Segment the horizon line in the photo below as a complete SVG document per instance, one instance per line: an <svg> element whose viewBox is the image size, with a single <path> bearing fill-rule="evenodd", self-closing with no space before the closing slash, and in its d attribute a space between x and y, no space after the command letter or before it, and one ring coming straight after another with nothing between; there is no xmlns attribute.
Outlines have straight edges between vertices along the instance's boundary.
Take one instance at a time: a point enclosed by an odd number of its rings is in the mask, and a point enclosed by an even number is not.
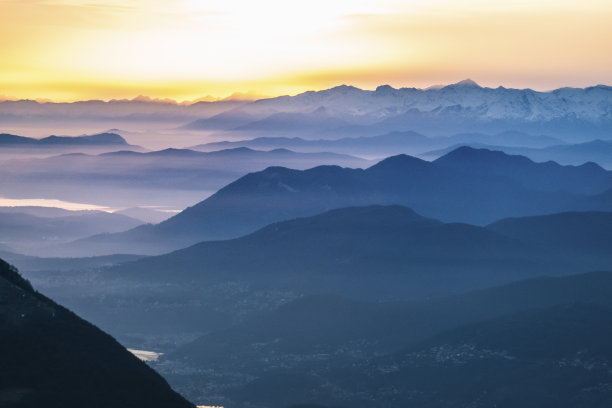
<svg viewBox="0 0 612 408"><path fill-rule="evenodd" d="M272 99L282 97L292 97L311 92L321 92L341 88L353 88L362 91L371 92L375 92L381 88L389 88L396 91L400 90L413 89L423 91L434 91L453 86L468 86L477 87L483 89L502 89L528 91L540 93L548 93L563 89L579 89L584 90L599 87L612 88L612 86L601 83L583 87L573 86L562 86L555 88L544 90L536 90L530 87L521 88L507 87L500 85L496 87L482 86L467 77L466 79L457 82L446 84L436 84L425 87L404 86L396 88L388 84L382 84L373 89L365 87L363 88L345 83L327 88L315 89L310 89L295 93L290 94L264 95L251 90L234 92L229 95L220 97L208 95L192 99L185 99L181 101L175 98L148 96L150 95L140 94L132 98L111 98L107 99L99 98L66 100L46 98L23 98L0 95L0 103L5 102L35 102L41 104L49 103L58 104L64 103L97 102L107 103L118 102L138 102L167 104L189 106L202 102L212 103L223 102L243 102L247 103L267 99Z"/></svg>

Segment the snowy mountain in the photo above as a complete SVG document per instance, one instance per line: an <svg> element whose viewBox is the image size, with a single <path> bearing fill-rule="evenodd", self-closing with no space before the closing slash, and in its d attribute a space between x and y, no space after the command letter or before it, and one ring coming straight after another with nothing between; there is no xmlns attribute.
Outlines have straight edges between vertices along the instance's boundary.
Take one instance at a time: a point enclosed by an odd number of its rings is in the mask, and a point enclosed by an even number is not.
<svg viewBox="0 0 612 408"><path fill-rule="evenodd" d="M314 112L324 111L327 117L347 122L349 126L341 127L338 120L327 130L334 135L353 134L370 134L383 131L402 131L411 130L433 134L448 134L460 131L500 131L511 130L537 132L549 135L561 132L578 137L578 133L605 134L609 139L612 126L612 87L600 85L587 88L562 88L548 92L540 92L529 89L485 88L470 80L465 80L455 84L433 89L402 88L396 89L388 85L379 86L376 90L370 91L344 85L321 91L310 91L294 96L284 96L251 102L208 119L200 120L190 123L186 127L193 130L222 129L236 131L259 131L261 121L265 121L267 133L275 130L273 121L281 113L310 115ZM284 116L276 130L287 132L286 120Z"/></svg>

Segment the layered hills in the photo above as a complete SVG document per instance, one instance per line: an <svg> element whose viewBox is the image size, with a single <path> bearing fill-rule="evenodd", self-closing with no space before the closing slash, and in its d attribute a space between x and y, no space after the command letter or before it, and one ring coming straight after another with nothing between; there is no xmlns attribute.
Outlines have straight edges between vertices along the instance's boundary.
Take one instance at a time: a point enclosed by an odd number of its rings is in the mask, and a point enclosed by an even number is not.
<svg viewBox="0 0 612 408"><path fill-rule="evenodd" d="M243 235L272 222L315 214L335 208L379 204L383 205L398 204L408 206L420 214L447 222L463 222L482 225L502 218L546 214L564 211L612 210L609 192L612 187L612 173L592 163L576 166L562 166L553 162L537 163L520 156L513 156L490 150L461 147L432 162L405 155L390 157L364 170L343 168L335 166L322 166L302 171L276 167L249 174L224 187L210 197L158 225L141 227L119 234L97 236L73 243L72 250L90 254L103 254L121 251L148 254L165 252L205 240L226 239Z"/></svg>
<svg viewBox="0 0 612 408"><path fill-rule="evenodd" d="M534 277L565 275L612 268L612 256L604 238L601 245L585 247L583 234L572 233L574 224L596 224L595 235L612 229L609 213L586 212L561 214L555 223L546 222L549 216L510 219L484 227L458 223L445 223L418 215L410 209L399 206L369 206L333 210L319 215L271 224L249 235L233 240L204 242L168 254L145 258L82 274L68 273L64 279L49 280L50 273L41 272L34 275L56 297L120 338L134 332L160 334L200 331L194 328L219 329L265 310L270 310L297 297L323 293L370 301L388 301L394 299L416 299L453 294ZM535 238L555 235L561 229L568 229L560 239L534 243ZM534 237L522 225L526 222L543 225Z"/></svg>

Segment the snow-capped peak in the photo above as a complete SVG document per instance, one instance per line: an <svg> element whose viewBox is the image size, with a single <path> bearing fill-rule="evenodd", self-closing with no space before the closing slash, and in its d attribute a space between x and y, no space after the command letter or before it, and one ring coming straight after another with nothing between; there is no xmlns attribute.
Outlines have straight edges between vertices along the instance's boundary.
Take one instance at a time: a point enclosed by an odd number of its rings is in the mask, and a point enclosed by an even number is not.
<svg viewBox="0 0 612 408"><path fill-rule="evenodd" d="M449 87L476 87L480 88L480 86L474 81L468 78L469 79L466 79L450 85L447 86Z"/></svg>

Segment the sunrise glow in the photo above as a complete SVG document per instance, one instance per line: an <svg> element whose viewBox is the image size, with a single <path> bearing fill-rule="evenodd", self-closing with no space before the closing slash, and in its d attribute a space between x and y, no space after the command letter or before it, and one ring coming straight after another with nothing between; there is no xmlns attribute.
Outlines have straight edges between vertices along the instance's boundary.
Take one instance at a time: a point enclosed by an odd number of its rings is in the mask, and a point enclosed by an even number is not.
<svg viewBox="0 0 612 408"><path fill-rule="evenodd" d="M141 94L187 100L209 95L221 97L237 91L276 95L323 88L345 83L369 89L385 82L397 87L408 86L424 87L439 83L448 83L469 77L486 86L530 87L543 90L561 86L583 86L612 82L612 59L609 23L612 19L612 3L604 0L581 2L564 0L513 1L387 0L376 2L356 0L293 2L274 0L252 1L142 0L0 0L0 12L3 22L0 26L0 94L6 98L47 98L58 100L126 98Z"/></svg>

